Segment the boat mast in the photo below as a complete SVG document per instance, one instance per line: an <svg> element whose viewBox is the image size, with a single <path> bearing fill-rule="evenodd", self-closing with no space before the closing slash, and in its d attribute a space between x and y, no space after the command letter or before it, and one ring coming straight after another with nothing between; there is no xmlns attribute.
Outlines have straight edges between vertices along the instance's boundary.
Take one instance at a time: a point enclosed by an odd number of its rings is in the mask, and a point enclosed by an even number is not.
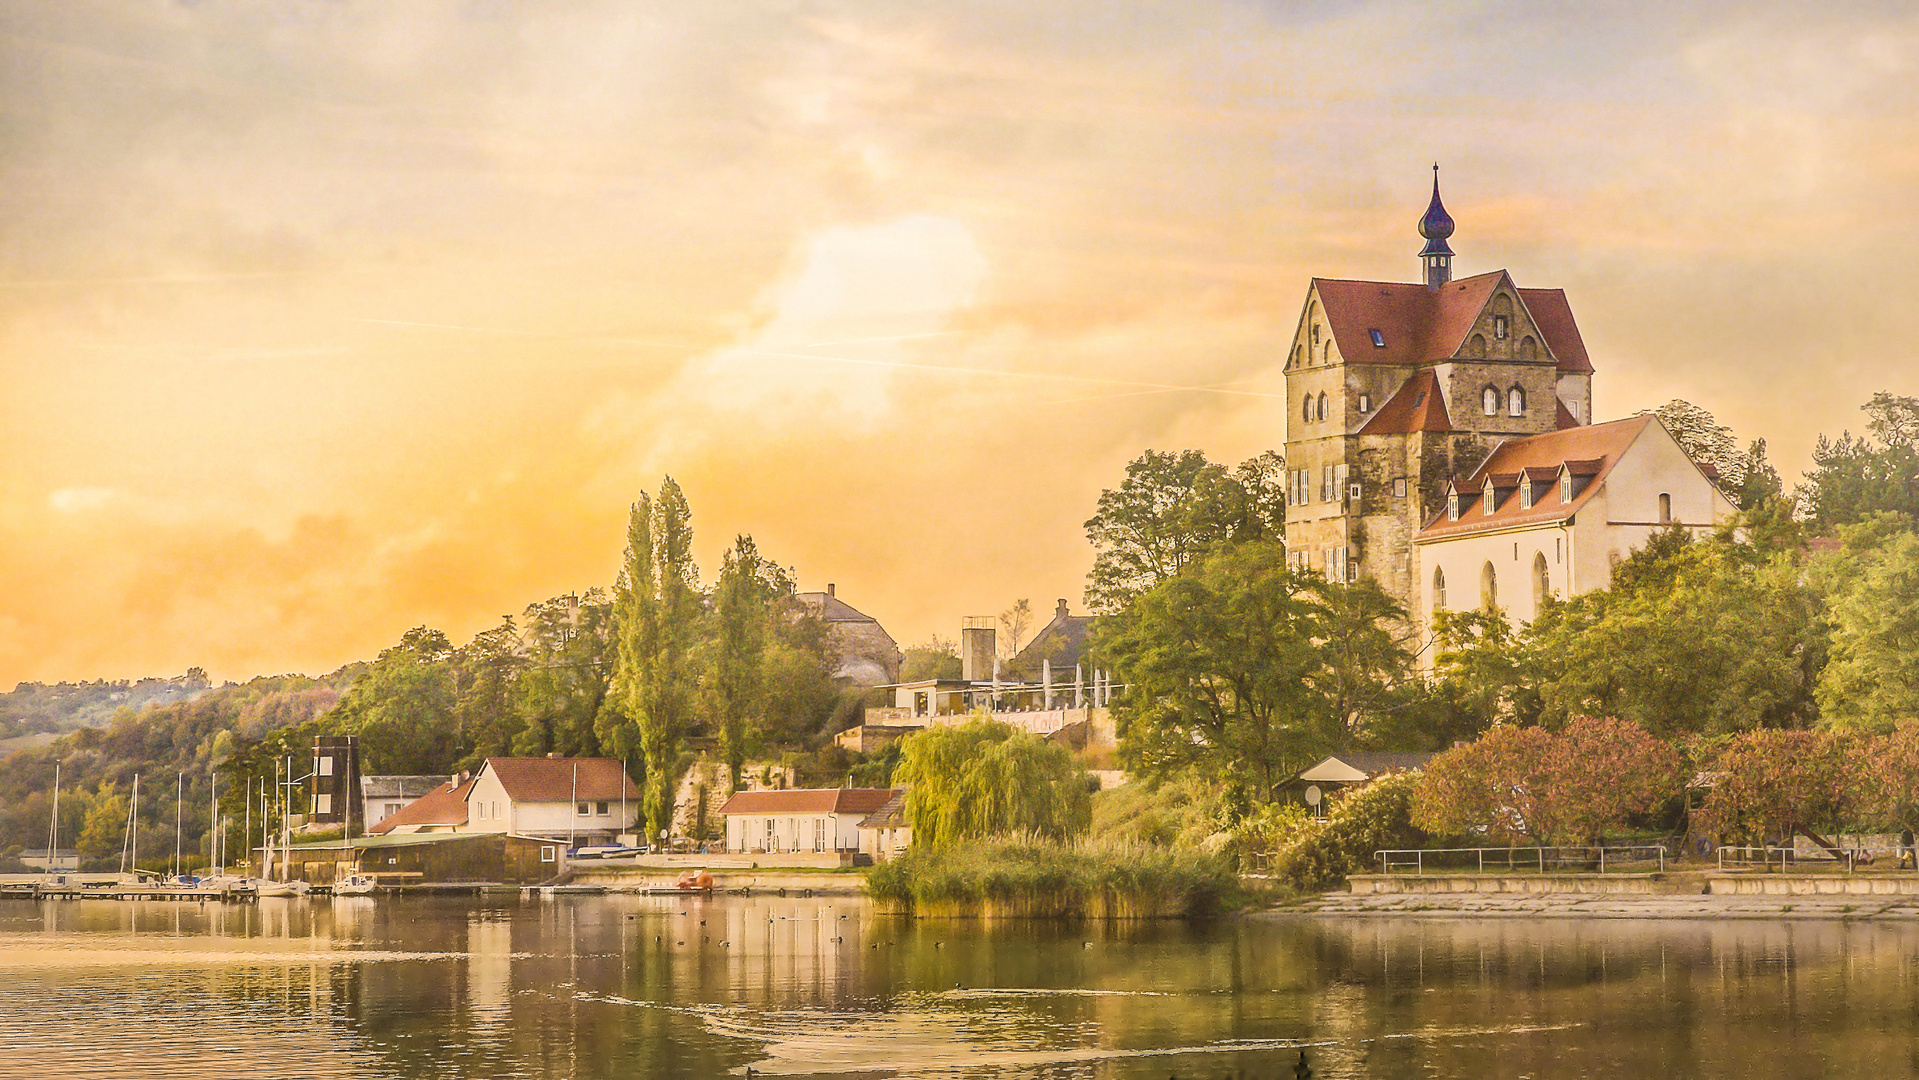
<svg viewBox="0 0 1919 1080"><path fill-rule="evenodd" d="M217 773L210 770L209 777L210 788L209 847L209 864L214 876L218 876L221 864L219 856L219 824L217 794Z"/></svg>
<svg viewBox="0 0 1919 1080"><path fill-rule="evenodd" d="M180 772L177 776L176 793L176 851L173 870L176 879L181 873L181 860L183 825L183 807L184 773Z"/></svg>
<svg viewBox="0 0 1919 1080"><path fill-rule="evenodd" d="M245 810L243 820L243 833L242 837L243 851L248 868L252 870L251 850L250 845L251 831L252 779L249 775L246 780Z"/></svg>
<svg viewBox="0 0 1919 1080"><path fill-rule="evenodd" d="M48 873L53 872L57 863L57 847L59 800L61 765L60 761L56 760L56 770L53 788L52 811L50 816L49 837L47 849L47 864L45 868Z"/></svg>
<svg viewBox="0 0 1919 1080"><path fill-rule="evenodd" d="M133 784L130 812L130 818L129 869L134 875L137 883L138 876L137 859L137 845L138 839L137 826L137 816L140 776L136 773Z"/></svg>

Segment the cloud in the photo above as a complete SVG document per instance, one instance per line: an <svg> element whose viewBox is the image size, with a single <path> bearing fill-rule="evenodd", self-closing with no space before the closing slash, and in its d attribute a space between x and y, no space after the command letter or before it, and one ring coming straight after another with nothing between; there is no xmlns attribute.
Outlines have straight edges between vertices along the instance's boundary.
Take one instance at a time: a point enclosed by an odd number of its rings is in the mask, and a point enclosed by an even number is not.
<svg viewBox="0 0 1919 1080"><path fill-rule="evenodd" d="M0 16L0 101L11 122L0 178L0 680L166 673L196 662L227 674L327 667L374 651L420 621L464 637L533 599L612 580L627 503L671 472L691 494L705 566L738 531L916 641L965 614L1077 594L1089 556L1079 524L1140 449L1197 446L1232 461L1281 443L1279 355L1310 276L1410 279L1430 161L1443 160L1462 273L1507 266L1525 286L1566 287L1595 360L1600 412L1614 415L1687 395L1794 465L1876 389L1910 393L1919 281L1906 267L1919 236L1918 22L1895 6L1804 14L1789 6L1612 4L1607 16L1507 0L1445 10L1415 3L728 5L658 7L605 0L555 7L426 3L19 5Z"/></svg>

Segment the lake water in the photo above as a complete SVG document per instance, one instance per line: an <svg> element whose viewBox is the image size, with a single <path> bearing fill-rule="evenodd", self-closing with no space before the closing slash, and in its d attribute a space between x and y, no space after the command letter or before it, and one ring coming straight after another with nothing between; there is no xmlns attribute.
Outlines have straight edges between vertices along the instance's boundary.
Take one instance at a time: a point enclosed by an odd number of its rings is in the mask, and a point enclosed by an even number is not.
<svg viewBox="0 0 1919 1080"><path fill-rule="evenodd" d="M264 901L256 905L0 901L0 1077L215 1077L704 1078L744 1074L826 1077L1290 1077L1301 1044L1320 1078L1786 1078L1919 1077L1919 925L1822 922L1596 922L1250 918L1203 925L1066 926L917 922L874 914L859 899L692 899L607 896L484 903L453 899Z"/></svg>

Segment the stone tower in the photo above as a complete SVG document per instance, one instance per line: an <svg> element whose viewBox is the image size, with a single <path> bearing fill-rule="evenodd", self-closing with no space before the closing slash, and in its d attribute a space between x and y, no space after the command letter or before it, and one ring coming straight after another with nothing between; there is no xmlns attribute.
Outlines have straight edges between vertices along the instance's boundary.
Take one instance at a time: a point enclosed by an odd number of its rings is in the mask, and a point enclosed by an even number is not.
<svg viewBox="0 0 1919 1080"><path fill-rule="evenodd" d="M1289 473L1286 539L1293 563L1345 582L1372 577L1411 610L1414 535L1444 505L1448 480L1471 472L1501 440L1591 423L1591 365L1563 290L1519 288L1503 269L1453 281L1449 240L1456 226L1441 203L1436 166L1432 199L1418 226L1422 281L1402 283L1313 278L1285 367L1289 414L1285 452Z"/></svg>

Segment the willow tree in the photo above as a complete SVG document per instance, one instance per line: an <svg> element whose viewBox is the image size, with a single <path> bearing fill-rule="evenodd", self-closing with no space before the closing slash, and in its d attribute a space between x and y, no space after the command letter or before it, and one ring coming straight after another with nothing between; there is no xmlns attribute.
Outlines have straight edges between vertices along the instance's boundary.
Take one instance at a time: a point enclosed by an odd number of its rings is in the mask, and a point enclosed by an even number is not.
<svg viewBox="0 0 1919 1080"><path fill-rule="evenodd" d="M1090 822L1090 779L1066 747L996 721L978 718L956 727L934 727L903 739L893 781L910 787L905 806L916 843L937 846L963 839L1023 833L1063 840L1084 831Z"/></svg>
<svg viewBox="0 0 1919 1080"><path fill-rule="evenodd" d="M645 771L643 800L649 835L656 836L672 822L676 766L692 721L696 678L695 649L703 614L691 552L692 534L689 509L682 491L670 476L664 479L656 499L643 493L630 512L626 552L616 594L618 652L611 694L596 726L603 744L624 760L637 748Z"/></svg>

